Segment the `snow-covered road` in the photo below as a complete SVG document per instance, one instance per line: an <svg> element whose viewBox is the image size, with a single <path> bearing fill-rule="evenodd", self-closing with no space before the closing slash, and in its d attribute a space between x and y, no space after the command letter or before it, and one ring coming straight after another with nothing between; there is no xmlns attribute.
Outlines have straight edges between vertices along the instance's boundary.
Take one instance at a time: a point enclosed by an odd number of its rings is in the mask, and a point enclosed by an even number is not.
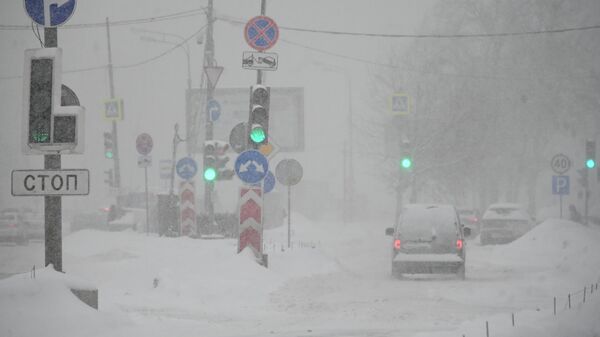
<svg viewBox="0 0 600 337"><path fill-rule="evenodd" d="M287 240L285 227L267 231L264 240L270 263L268 270L258 266L247 256L235 254L236 240L196 240L185 238L159 238L131 232L82 231L66 236L64 244L64 268L67 274L92 281L100 291L100 309L97 313L74 300L45 294L37 284L44 279L43 274L34 281L26 274L0 281L0 336L29 336L41 333L46 336L266 336L433 336L446 332L448 336L485 335L484 323L488 320L494 333L512 328L512 314L515 314L517 328L553 324L545 319L553 313L553 297L557 296L559 315L566 315L567 295L597 281L600 274L600 230L558 220L547 221L519 240L508 245L479 246L476 240L468 241L466 281L450 276L416 277L400 280L390 278L390 239L384 235L384 225L357 223L346 227L332 223L315 223L296 215L294 226L294 249L289 250L283 245ZM582 306L582 293L572 295L573 310L587 310L599 315L600 297L588 294L589 305ZM0 267L13 265L16 251L26 251L21 247L2 245L0 249ZM62 309L48 314L32 304L51 300ZM18 284L29 284L37 290L20 294ZM41 323L32 326L31 320Z"/></svg>

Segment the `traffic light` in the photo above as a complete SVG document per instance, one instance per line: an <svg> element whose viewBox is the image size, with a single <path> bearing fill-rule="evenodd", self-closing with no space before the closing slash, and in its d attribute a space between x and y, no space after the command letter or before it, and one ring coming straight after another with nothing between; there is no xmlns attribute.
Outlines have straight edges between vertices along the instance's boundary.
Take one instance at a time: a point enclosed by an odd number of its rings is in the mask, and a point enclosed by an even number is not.
<svg viewBox="0 0 600 337"><path fill-rule="evenodd" d="M248 140L249 148L254 149L259 149L261 145L268 144L269 104L270 106L270 88L262 85L256 85L251 87L250 92L250 111L248 127Z"/></svg>
<svg viewBox="0 0 600 337"><path fill-rule="evenodd" d="M410 156L406 155L407 156L403 156L400 161L401 168L405 170L410 170L412 167L412 159Z"/></svg>
<svg viewBox="0 0 600 337"><path fill-rule="evenodd" d="M50 143L51 139L50 135L51 129L53 98L53 72L54 60L51 58L31 59L29 110L29 116L28 120L29 124L29 143Z"/></svg>
<svg viewBox="0 0 600 337"><path fill-rule="evenodd" d="M212 182L216 180L228 180L232 179L234 172L230 169L226 169L226 165L230 159L226 152L230 146L225 142L217 140L213 140L211 141L206 141L204 148L204 163L203 178L208 182Z"/></svg>
<svg viewBox="0 0 600 337"><path fill-rule="evenodd" d="M114 140L111 132L104 132L104 150L105 158L109 159L113 159L114 155Z"/></svg>
<svg viewBox="0 0 600 337"><path fill-rule="evenodd" d="M595 141L590 140L586 140L586 153L585 164L587 169L592 169L596 167L596 145Z"/></svg>
<svg viewBox="0 0 600 337"><path fill-rule="evenodd" d="M110 170L105 170L104 172L107 176L105 180L104 181L109 187L113 187L114 186L114 182L113 169L108 169Z"/></svg>

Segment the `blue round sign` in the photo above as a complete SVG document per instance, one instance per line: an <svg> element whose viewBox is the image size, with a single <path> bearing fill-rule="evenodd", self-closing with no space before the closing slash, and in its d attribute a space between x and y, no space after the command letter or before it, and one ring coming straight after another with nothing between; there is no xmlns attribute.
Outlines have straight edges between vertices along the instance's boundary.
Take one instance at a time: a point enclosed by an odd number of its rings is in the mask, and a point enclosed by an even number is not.
<svg viewBox="0 0 600 337"><path fill-rule="evenodd" d="M244 36L248 44L253 48L259 51L263 51L272 47L277 42L279 35L279 30L277 25L274 20L266 16L256 16L248 21L244 30Z"/></svg>
<svg viewBox="0 0 600 337"><path fill-rule="evenodd" d="M197 172L197 166L196 161L189 157L186 157L179 160L176 165L176 169L177 175L181 178L185 180L189 180L194 177Z"/></svg>
<svg viewBox="0 0 600 337"><path fill-rule="evenodd" d="M276 181L275 177L271 171L268 171L268 172L263 181L263 191L264 193L268 193L274 189L276 182Z"/></svg>
<svg viewBox="0 0 600 337"><path fill-rule="evenodd" d="M260 182L267 175L268 169L268 162L265 156L258 151L254 150L249 150L241 153L237 158L234 167L237 176L244 182L248 184L254 184Z"/></svg>
<svg viewBox="0 0 600 337"><path fill-rule="evenodd" d="M75 9L76 4L76 0L56 0L52 1L44 0L24 0L24 4L26 12L33 21L39 25L47 27L55 27L64 24L72 15ZM47 14L50 17L46 17Z"/></svg>
<svg viewBox="0 0 600 337"><path fill-rule="evenodd" d="M221 112L221 108L220 103L216 100L212 99L208 101L207 106L207 111L211 121L215 121L219 119Z"/></svg>

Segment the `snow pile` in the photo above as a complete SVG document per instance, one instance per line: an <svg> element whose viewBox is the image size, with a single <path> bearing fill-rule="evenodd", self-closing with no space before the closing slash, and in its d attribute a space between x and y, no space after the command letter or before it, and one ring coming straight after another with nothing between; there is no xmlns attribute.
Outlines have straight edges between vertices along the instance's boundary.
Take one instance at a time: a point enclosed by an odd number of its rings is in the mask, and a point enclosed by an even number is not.
<svg viewBox="0 0 600 337"><path fill-rule="evenodd" d="M95 288L89 283L56 271L51 267L36 271L35 278L29 273L16 275L0 282L0 335L8 337L17 336L74 336L74 331L80 336L91 335L96 332L104 330L107 326L118 327L123 327L130 324L127 319L105 312L99 312L83 303L70 291L71 287L82 289Z"/></svg>

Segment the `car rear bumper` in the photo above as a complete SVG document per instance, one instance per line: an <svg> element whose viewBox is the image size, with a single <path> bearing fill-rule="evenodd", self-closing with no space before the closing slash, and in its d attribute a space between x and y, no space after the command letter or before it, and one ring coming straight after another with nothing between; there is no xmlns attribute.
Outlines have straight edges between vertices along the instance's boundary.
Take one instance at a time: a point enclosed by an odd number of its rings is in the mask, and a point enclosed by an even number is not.
<svg viewBox="0 0 600 337"><path fill-rule="evenodd" d="M464 266L464 259L457 255L453 254L408 254L398 253L392 261L392 267L395 273L418 274L454 273Z"/></svg>

